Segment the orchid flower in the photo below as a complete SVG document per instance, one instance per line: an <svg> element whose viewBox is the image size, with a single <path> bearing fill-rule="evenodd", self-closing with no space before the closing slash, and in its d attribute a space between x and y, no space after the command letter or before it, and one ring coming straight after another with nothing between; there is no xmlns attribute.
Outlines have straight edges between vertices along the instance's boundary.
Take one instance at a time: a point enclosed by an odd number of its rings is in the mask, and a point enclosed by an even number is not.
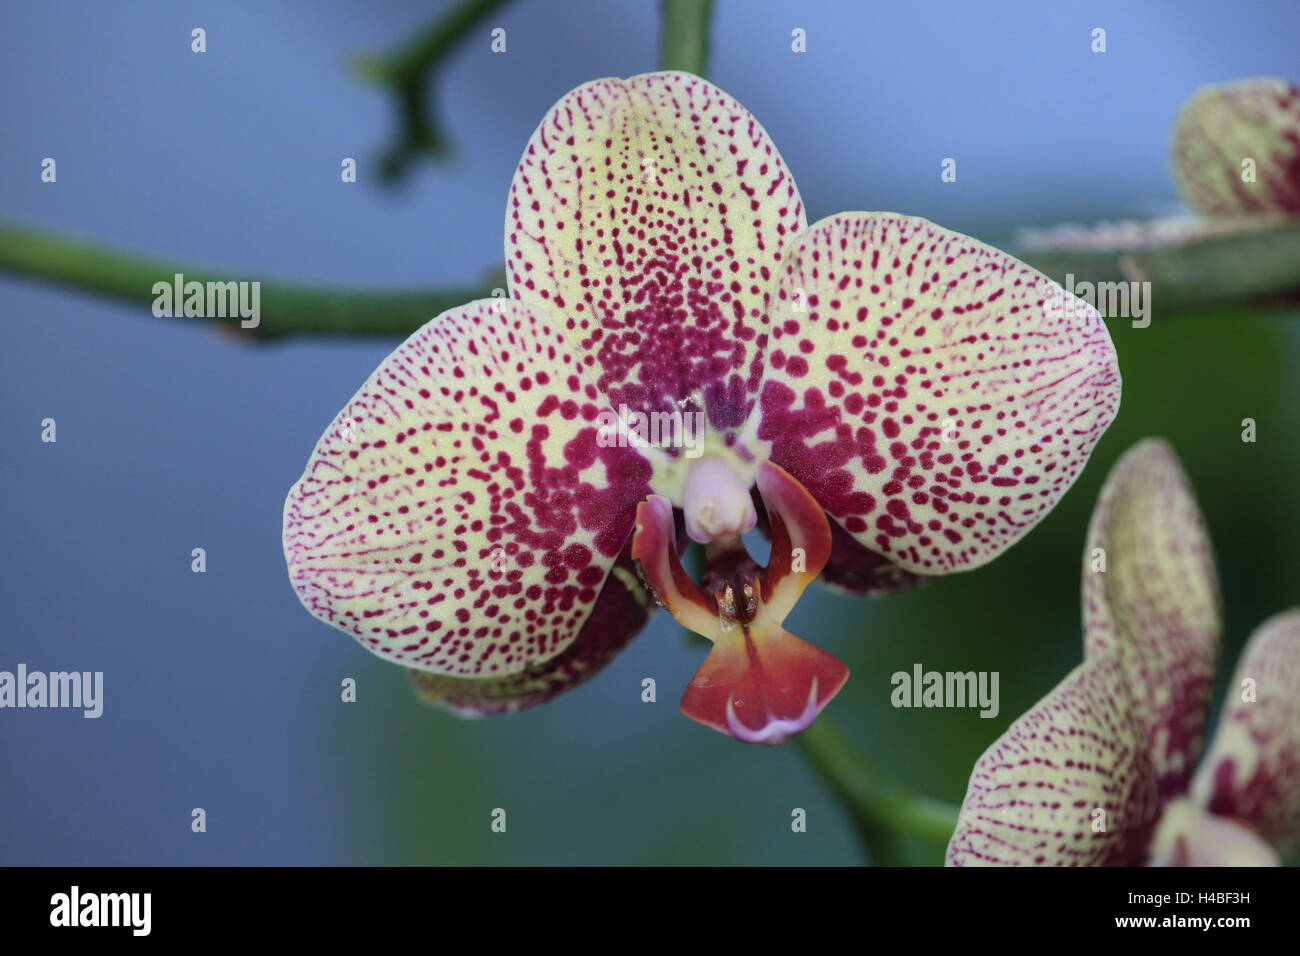
<svg viewBox="0 0 1300 956"><path fill-rule="evenodd" d="M646 622L657 603L715 644L681 700L686 715L741 740L775 744L807 726L848 678L844 664L784 631L781 624L814 577L855 594L883 593L990 561L1026 534L1068 490L1118 409L1120 379L1109 333L1094 309L1061 310L1046 277L997 250L918 218L854 211L809 225L793 179L765 130L738 102L698 76L669 72L587 83L562 97L529 139L510 186L504 229L509 298L474 301L432 319L387 357L325 431L284 505L284 547L292 584L309 612L408 670L421 697L463 716L500 713L539 704L596 673ZM704 545L708 565L701 584L689 579L678 558L687 538ZM740 538L756 526L772 536L767 568L750 559ZM656 440L647 422L693 441Z"/></svg>
<svg viewBox="0 0 1300 956"><path fill-rule="evenodd" d="M1203 88L1182 107L1175 123L1172 147L1172 164L1176 186L1189 206L1208 217L1268 214L1300 216L1300 87L1281 79L1256 78Z"/></svg>
<svg viewBox="0 0 1300 956"><path fill-rule="evenodd" d="M1213 740L1198 766L1221 630L1219 589L1209 538L1192 489L1172 449L1162 440L1144 440L1126 453L1109 476L1092 517L1084 563L1083 594L1085 661L985 751L976 764L947 853L948 865L1269 865L1300 845L1300 608L1277 616L1258 628L1245 647Z"/></svg>

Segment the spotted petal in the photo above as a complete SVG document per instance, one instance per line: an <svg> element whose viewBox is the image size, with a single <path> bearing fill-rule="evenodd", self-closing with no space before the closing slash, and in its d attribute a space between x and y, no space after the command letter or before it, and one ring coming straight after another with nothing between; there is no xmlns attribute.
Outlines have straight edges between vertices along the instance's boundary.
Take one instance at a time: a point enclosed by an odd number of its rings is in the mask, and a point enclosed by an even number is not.
<svg viewBox="0 0 1300 956"><path fill-rule="evenodd" d="M1183 106L1175 123L1171 158L1176 185L1189 206L1207 215L1254 214L1276 212L1300 216L1300 87L1281 79L1257 78L1204 88Z"/></svg>
<svg viewBox="0 0 1300 956"><path fill-rule="evenodd" d="M595 675L642 629L657 608L645 590L626 549L606 581L578 636L558 655L519 672L495 679L458 678L411 669L409 673L415 692L425 701L466 717L473 717L512 712L543 703Z"/></svg>
<svg viewBox="0 0 1300 956"><path fill-rule="evenodd" d="M714 428L734 430L744 419L757 393L771 284L786 242L807 223L795 183L765 131L743 106L705 80L689 74L668 72L593 81L570 92L549 112L527 144L514 177L507 208L505 250L511 296L554 310L611 406L647 412L683 410L687 403L707 412Z"/></svg>
<svg viewBox="0 0 1300 956"><path fill-rule="evenodd" d="M1059 285L996 249L919 219L880 213L846 213L812 225L792 244L780 279L760 400L742 434L743 443L767 446L772 460L789 471L856 540L906 571L933 575L981 566L1027 533L1068 490L1119 406L1120 380L1114 348L1099 314L1080 300L1065 301Z"/></svg>
<svg viewBox="0 0 1300 956"><path fill-rule="evenodd" d="M1101 492L1090 523L1083 565L1083 614L1086 657L1109 651L1119 654L1134 692L1135 707L1148 733L1162 800L1184 792L1201 749L1221 630L1221 602L1210 540L1191 486L1172 448L1165 441L1150 439L1133 446L1114 466Z"/></svg>
<svg viewBox="0 0 1300 956"><path fill-rule="evenodd" d="M324 433L284 506L284 547L291 580L305 607L316 617L352 635L374 654L417 670L466 679L493 679L532 674L570 649L593 614L603 587L631 532L636 502L649 493L650 460L632 448L600 447L598 421L604 404L550 316L513 301L485 300L443 313L416 332L382 363ZM537 688L525 682L521 692L533 696Z"/></svg>
<svg viewBox="0 0 1300 956"><path fill-rule="evenodd" d="M1246 647L1228 691L1228 699L1212 743L1193 782L1193 797L1213 813L1246 821L1284 855L1300 846L1300 608L1272 617L1255 631Z"/></svg>
<svg viewBox="0 0 1300 956"><path fill-rule="evenodd" d="M1147 755L1145 733L1135 714L1122 667L1115 654L1101 654L1084 662L992 745L976 763L946 857L949 866L1121 866L1141 863L1159 811L1154 774Z"/></svg>
<svg viewBox="0 0 1300 956"><path fill-rule="evenodd" d="M832 591L849 595L866 597L887 595L912 589L927 583L929 577L905 571L876 552L864 547L836 521L831 524L832 548L826 566L818 580L820 584Z"/></svg>

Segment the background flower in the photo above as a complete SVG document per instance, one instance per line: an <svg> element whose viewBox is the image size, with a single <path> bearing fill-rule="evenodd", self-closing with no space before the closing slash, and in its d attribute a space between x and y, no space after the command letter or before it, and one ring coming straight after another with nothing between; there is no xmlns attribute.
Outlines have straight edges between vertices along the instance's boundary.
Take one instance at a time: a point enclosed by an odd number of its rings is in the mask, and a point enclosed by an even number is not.
<svg viewBox="0 0 1300 956"><path fill-rule="evenodd" d="M1183 106L1175 123L1172 147L1172 166L1178 189L1190 207L1208 216L1281 215L1300 216L1300 86L1282 79L1256 78L1205 87Z"/></svg>
<svg viewBox="0 0 1300 956"><path fill-rule="evenodd" d="M1094 511L1084 561L1085 661L987 750L975 766L947 856L950 865L1268 865L1300 839L1300 609L1276 617L1258 629L1247 646L1214 743L1205 756L1190 795L1187 786L1199 757L1220 630L1218 583L1209 540L1190 485L1170 446L1148 439L1127 452L1110 474Z"/></svg>

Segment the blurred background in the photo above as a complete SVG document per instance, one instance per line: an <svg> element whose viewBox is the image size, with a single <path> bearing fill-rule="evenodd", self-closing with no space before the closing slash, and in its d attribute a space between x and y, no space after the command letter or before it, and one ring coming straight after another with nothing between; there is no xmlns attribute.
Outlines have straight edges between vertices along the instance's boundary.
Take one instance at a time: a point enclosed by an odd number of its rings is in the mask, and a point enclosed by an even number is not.
<svg viewBox="0 0 1300 956"><path fill-rule="evenodd" d="M104 716L94 721L65 710L0 711L0 864L856 864L866 859L850 820L794 748L745 747L682 718L675 703L703 654L664 613L599 677L547 706L510 717L465 723L417 703L402 672L306 614L289 586L280 544L282 502L323 428L398 340L234 342L198 324L1 275L0 420L0 669L104 671ZM501 264L505 195L523 144L552 102L582 81L657 68L657 3L520 0L502 10L445 65L433 98L454 150L441 165L423 164L396 189L381 188L375 161L396 120L388 98L348 73L350 55L391 49L447 5L394 1L77 3L0 6L0 213L7 219L231 272L379 287L467 285ZM1300 9L1290 0L1242 5L1220 2L800 3L718 0L713 21L709 78L743 102L768 129L796 178L812 221L844 209L913 213L998 244L1017 226L1165 213L1177 209L1165 155L1176 109L1202 84L1261 74L1296 79ZM1162 312L1157 299L1150 328L1111 321L1125 384L1121 411L1079 483L1035 532L990 567L866 603L810 591L786 624L848 663L854 675L827 713L887 770L918 790L958 803L977 755L1080 660L1080 556L1089 513L1111 463L1138 438L1159 434L1173 441L1195 485L1217 546L1226 610L1224 685L1243 640L1268 615L1299 603L1300 313L1230 309L1190 316ZM1000 671L1001 711L892 709L890 675L920 662L927 669ZM340 160L357 158L358 183L340 183ZM915 845L916 862L939 862L943 847ZM958 182L940 183L942 158L957 158ZM641 703L641 678L657 680L658 704ZM40 161L57 158L58 183L40 182ZM489 30L507 30L507 53L491 54ZM207 549L207 573L190 573L192 548ZM207 30L207 53L190 52L191 28ZM57 419L57 444L39 441L43 418ZM357 679L357 703L339 701L343 678ZM507 834L488 829L495 807L508 811ZM1092 28L1107 30L1107 53L1090 52ZM207 810L207 833L190 832L192 808ZM807 833L790 832L794 807L807 810ZM1258 422L1258 442L1240 441L1244 417ZM790 52L793 28L806 30L807 53Z"/></svg>

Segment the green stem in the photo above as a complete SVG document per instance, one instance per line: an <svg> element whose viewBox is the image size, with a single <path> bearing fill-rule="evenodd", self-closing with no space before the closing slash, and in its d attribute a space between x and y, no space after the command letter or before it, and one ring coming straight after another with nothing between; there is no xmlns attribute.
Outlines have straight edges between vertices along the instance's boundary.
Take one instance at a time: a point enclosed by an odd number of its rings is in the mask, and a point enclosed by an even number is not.
<svg viewBox="0 0 1300 956"><path fill-rule="evenodd" d="M428 24L420 33L386 54L357 56L353 60L353 68L361 78L389 88L401 119L399 132L380 159L380 172L385 180L391 181L401 176L420 153L436 157L446 151L447 143L434 117L428 94L433 75L447 56L459 47L460 42L510 0L461 0L444 15Z"/></svg>
<svg viewBox="0 0 1300 956"><path fill-rule="evenodd" d="M1075 283L1150 281L1150 300L1162 315L1220 304L1292 296L1300 289L1300 219L1262 225L1258 230L1235 235L1209 237L1139 249L1077 249L1065 250L1007 247L1007 251L1061 283L1072 273Z"/></svg>
<svg viewBox="0 0 1300 956"><path fill-rule="evenodd" d="M708 30L712 7L712 0L661 0L661 69L695 73L700 76L706 76L708 50Z"/></svg>
<svg viewBox="0 0 1300 956"><path fill-rule="evenodd" d="M806 758L851 812L877 865L897 865L902 861L898 836L909 835L945 845L956 827L958 809L952 805L916 794L884 776L870 760L851 744L826 716L822 715L796 738Z"/></svg>
<svg viewBox="0 0 1300 956"><path fill-rule="evenodd" d="M0 223L0 271L114 298L141 306L141 314L151 315L155 282L172 283L175 274L182 274L186 282L260 281L259 323L255 328L241 329L241 316L180 320L221 322L244 334L264 339L288 334L405 336L443 311L475 299L491 297L494 285L504 293L504 276L495 276L489 284L446 290L390 290L340 289L297 284L173 261L139 256L46 232Z"/></svg>

